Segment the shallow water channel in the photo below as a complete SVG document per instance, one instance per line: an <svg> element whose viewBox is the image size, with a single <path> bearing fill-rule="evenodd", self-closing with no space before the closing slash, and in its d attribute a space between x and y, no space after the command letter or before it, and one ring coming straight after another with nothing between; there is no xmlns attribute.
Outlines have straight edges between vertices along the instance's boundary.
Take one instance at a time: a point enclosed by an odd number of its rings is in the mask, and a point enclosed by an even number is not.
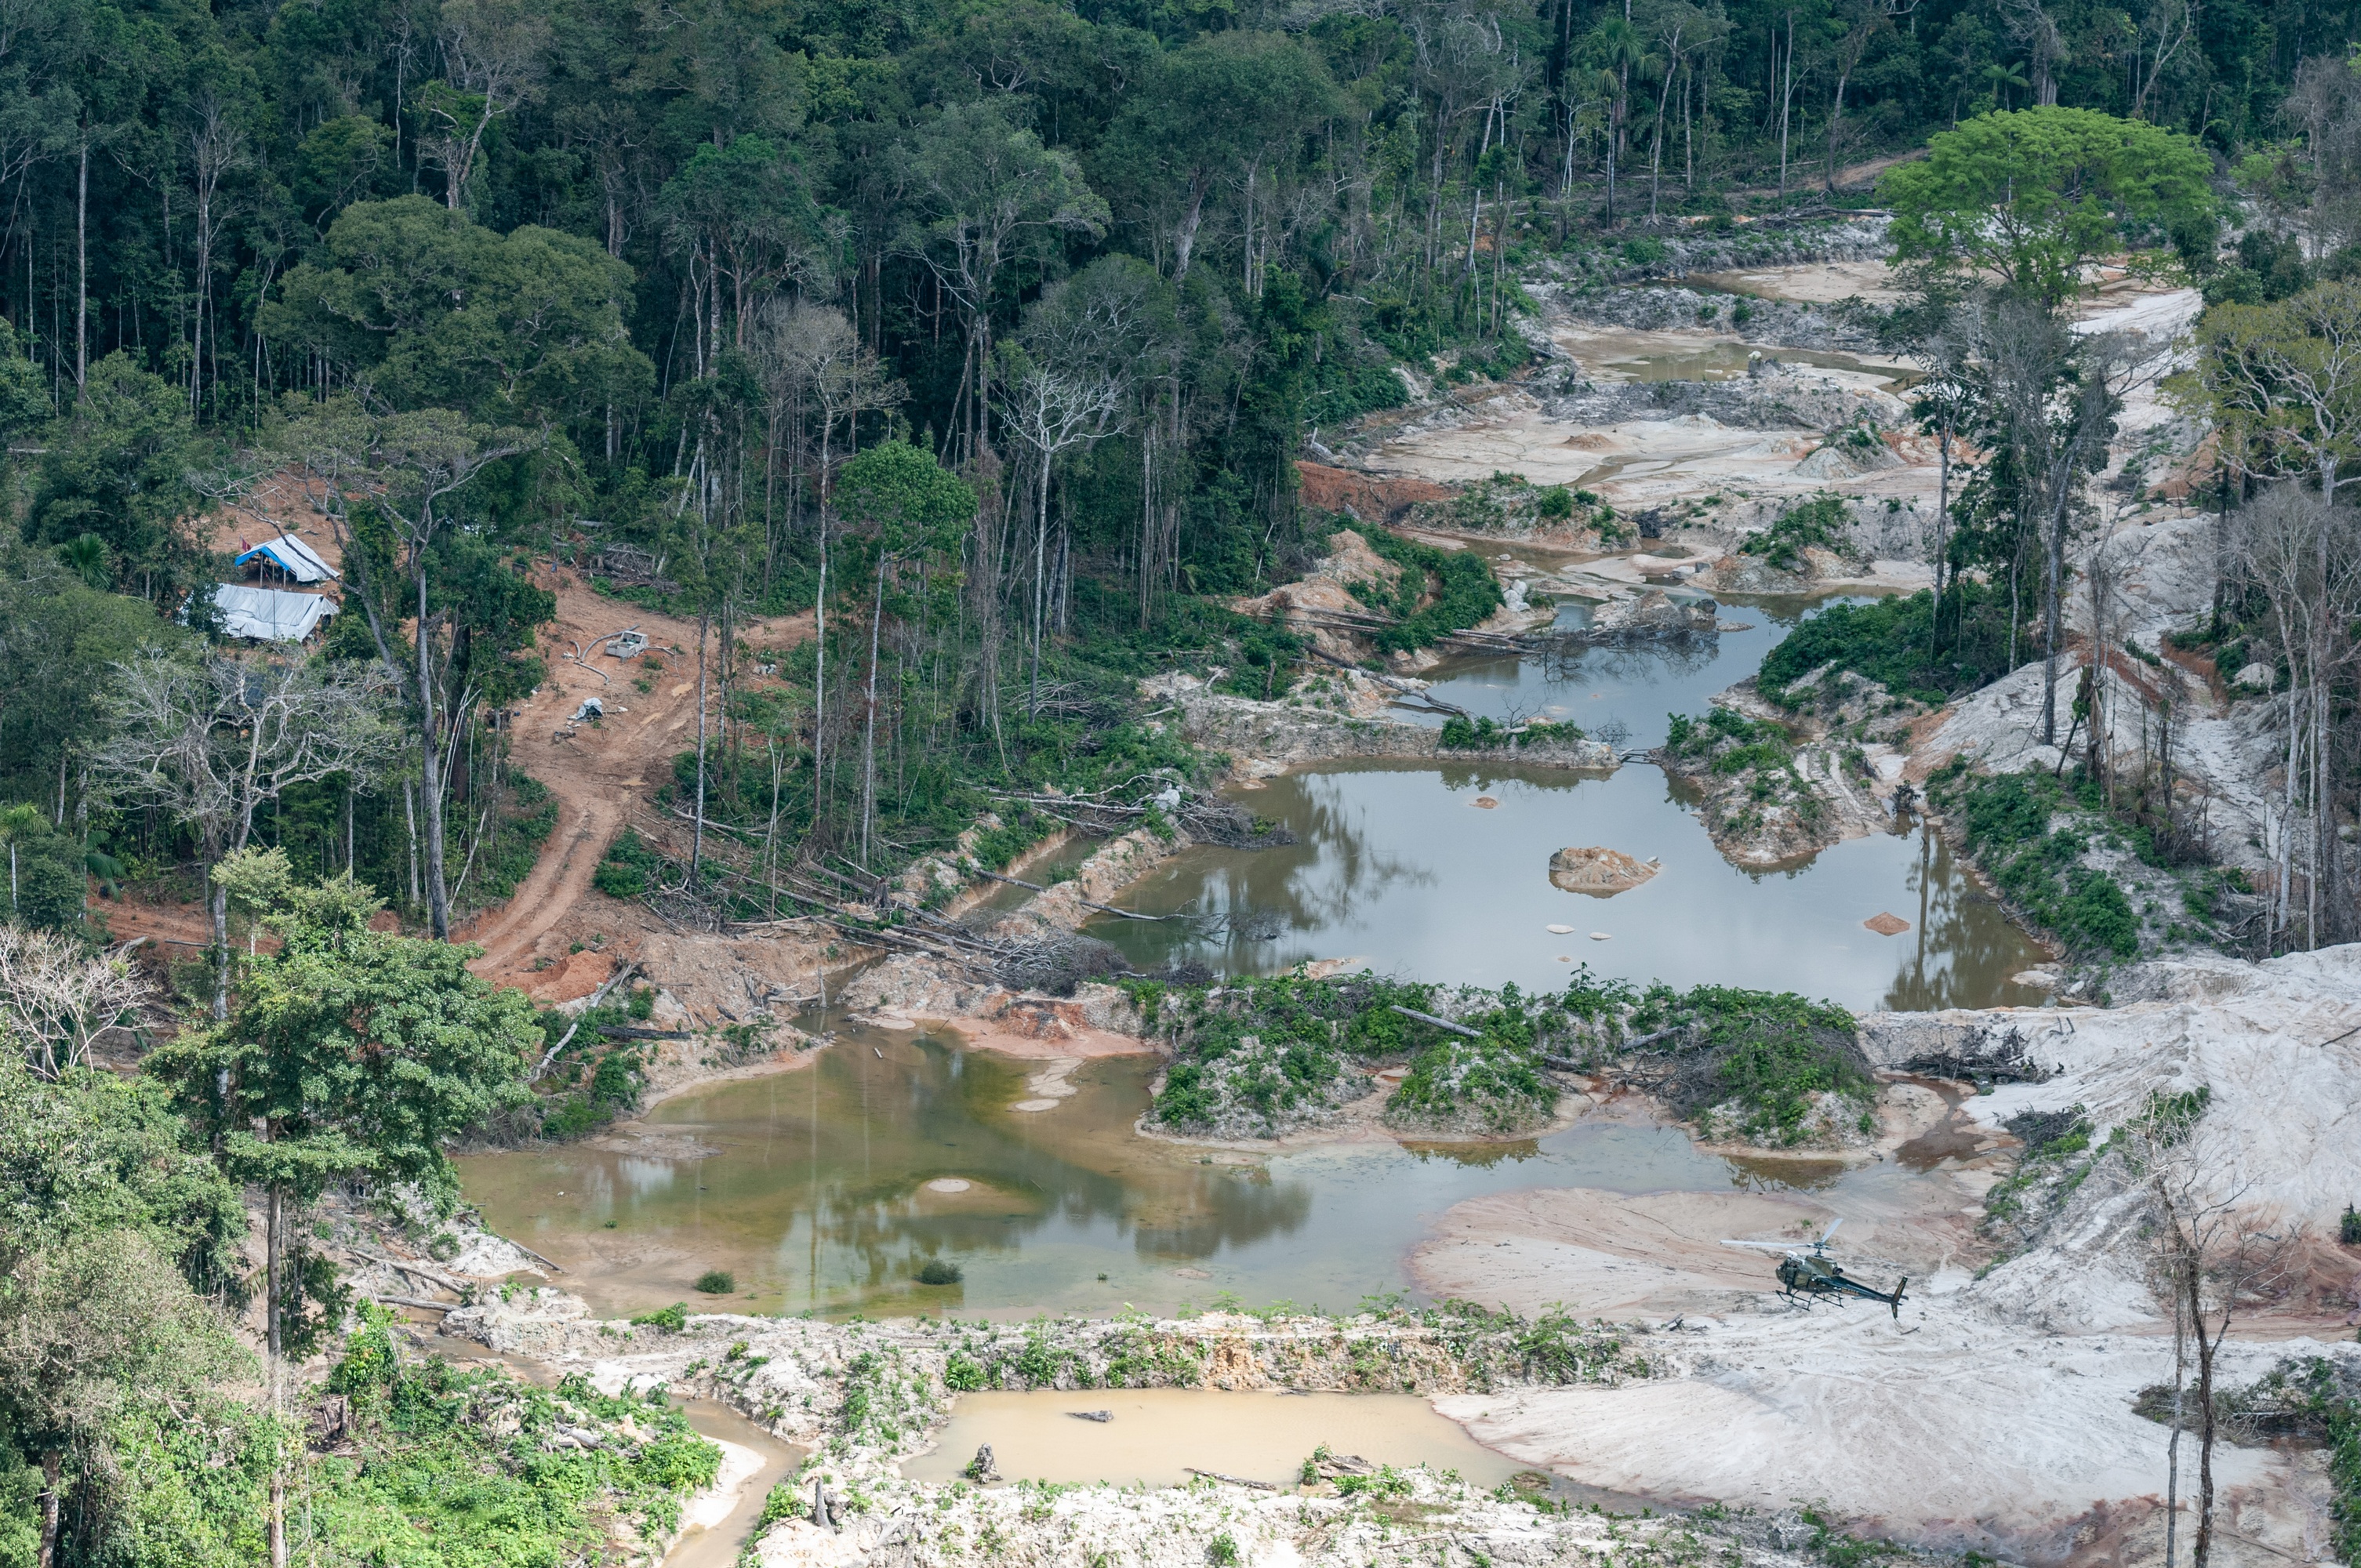
<svg viewBox="0 0 2361 1568"><path fill-rule="evenodd" d="M492 1226L561 1263L564 1284L609 1314L691 1299L734 1310L1019 1314L1286 1300L1336 1309L1405 1287L1405 1257L1445 1208L1473 1196L1534 1186L1630 1191L1812 1188L1828 1202L1888 1203L1924 1177L1901 1166L1737 1160L1698 1150L1684 1134L1602 1112L1537 1139L1483 1146L1401 1145L1387 1137L1264 1152L1207 1151L1139 1136L1154 1060L1098 1058L1073 1068L1071 1097L1044 1101L1025 1087L1041 1066L966 1048L954 1035L849 1025L797 1070L693 1090L606 1139L462 1159L464 1188ZM1797 868L1750 874L1726 864L1656 767L1635 762L1607 777L1501 765L1334 767L1280 777L1246 797L1300 832L1297 847L1258 853L1191 850L1122 895L1126 907L1272 908L1287 926L1279 940L1193 948L1163 924L1112 920L1093 927L1147 964L1199 956L1232 971L1268 971L1308 958L1354 958L1419 979L1555 988L1582 962L1602 974L1800 990L1861 1009L2038 1001L2006 978L2042 959L1928 835L1883 835L1841 844ZM1564 716L1645 747L1662 739L1667 710L1700 711L1708 696L1750 671L1805 607L1788 600L1727 609L1752 627L1691 652L1591 650L1550 661L1471 660L1440 669L1437 692L1476 713ZM1663 860L1655 880L1609 901L1559 892L1545 877L1552 849L1594 842ZM729 1298L695 1298L691 1283L714 1267L737 1277ZM919 1267L937 1258L960 1266L959 1284L920 1285ZM1883 911L1912 927L1888 938L1860 925ZM1047 878L1086 850L1070 844L1043 858Z"/></svg>

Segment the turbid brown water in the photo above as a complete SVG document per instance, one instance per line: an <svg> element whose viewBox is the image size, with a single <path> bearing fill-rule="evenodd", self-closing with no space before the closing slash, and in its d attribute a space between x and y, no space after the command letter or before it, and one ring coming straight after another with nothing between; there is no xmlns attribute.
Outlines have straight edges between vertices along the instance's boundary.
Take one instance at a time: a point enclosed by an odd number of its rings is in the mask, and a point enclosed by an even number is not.
<svg viewBox="0 0 2361 1568"><path fill-rule="evenodd" d="M1565 1130L1511 1144L1404 1146L1389 1138L1266 1152L1209 1151L1139 1136L1154 1061L1104 1058L1074 1067L1072 1097L1042 1101L1023 1089L1045 1063L1009 1061L935 1034L849 1026L807 1070L708 1086L663 1102L640 1124L588 1144L463 1159L465 1189L493 1226L564 1264L564 1280L604 1313L693 1299L742 1310L998 1314L1288 1300L1341 1310L1406 1285L1404 1260L1436 1214L1468 1198L1539 1185L1638 1191L1810 1190L1826 1201L1914 1178L1894 1167L1730 1159L1698 1150L1682 1132L1597 1113ZM1284 936L1202 951L1230 969L1264 971L1301 959L1353 957L1420 979L1558 988L1581 960L1601 974L1799 990L1860 1008L2025 1002L2005 978L2042 958L1931 839L1917 834L1852 840L1790 871L1743 873L1724 862L1656 769L1638 763L1601 779L1502 766L1371 766L1290 775L1243 798L1297 827L1301 843L1263 853L1192 850L1123 895L1126 907L1234 906L1279 911ZM1694 647L1445 667L1444 691L1478 713L1591 704L1576 721L1622 717L1635 745L1659 739L1666 709L1688 711L1753 666L1803 607L1790 600L1732 609L1756 628ZM1597 843L1664 862L1647 884L1604 901L1560 891L1547 880L1552 850ZM1178 955L1169 927L1116 921L1093 928L1150 964ZM711 1267L737 1277L731 1296L697 1298L692 1283ZM1878 937L1860 923L1883 911L1911 922L1901 937ZM928 1261L957 1266L959 1284L919 1284ZM1039 878L1082 851L1073 846L1040 856Z"/></svg>
<svg viewBox="0 0 2361 1568"><path fill-rule="evenodd" d="M1006 1480L1170 1486L1188 1484L1192 1470L1215 1472L1290 1490L1299 1483L1302 1464L1321 1447L1399 1469L1417 1464L1455 1471L1477 1486L1498 1486L1523 1467L1476 1443L1422 1397L1195 1389L982 1392L960 1398L934 1451L905 1463L903 1472L917 1480L949 1481L960 1476L981 1443L993 1447L996 1471ZM1082 1412L1107 1414L1105 1422L1081 1419Z"/></svg>
<svg viewBox="0 0 2361 1568"><path fill-rule="evenodd" d="M1285 1300L1337 1310L1406 1286L1405 1259L1436 1214L1468 1197L1543 1184L1620 1190L1812 1190L1825 1201L1907 1179L1890 1164L1850 1171L1832 1163L1735 1160L1698 1150L1683 1132L1600 1112L1555 1133L1507 1144L1404 1146L1386 1137L1268 1152L1209 1151L1137 1135L1154 1062L1129 1057L1084 1061L1072 1075L1078 1092L1044 1113L1014 1111L1034 1063L1013 1063L933 1035L850 1030L807 1070L719 1084L665 1102L641 1126L665 1154L633 1153L631 1138L462 1159L464 1188L492 1226L561 1263L564 1283L606 1314L686 1300L719 1310L1018 1316L1044 1310L1099 1312ZM700 1298L692 1285L709 1267L736 1275L736 1295ZM923 1286L917 1276L929 1259L959 1266L961 1284Z"/></svg>

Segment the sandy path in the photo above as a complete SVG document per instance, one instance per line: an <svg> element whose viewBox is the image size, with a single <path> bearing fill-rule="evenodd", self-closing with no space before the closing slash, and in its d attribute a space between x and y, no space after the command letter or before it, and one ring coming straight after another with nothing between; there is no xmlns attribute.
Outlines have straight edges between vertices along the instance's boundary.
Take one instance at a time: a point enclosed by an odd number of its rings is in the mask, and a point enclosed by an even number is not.
<svg viewBox="0 0 2361 1568"><path fill-rule="evenodd" d="M1652 1314L1725 1308L1771 1288L1772 1255L1720 1246L1720 1237L1787 1237L1824 1231L1833 1212L1805 1197L1752 1193L1717 1194L1671 1191L1633 1195L1570 1187L1492 1194L1456 1204L1436 1222L1433 1235L1412 1251L1409 1269L1421 1289L1439 1299L1463 1299L1512 1307L1529 1315L1560 1303L1582 1315L1624 1315L1643 1310Z"/></svg>

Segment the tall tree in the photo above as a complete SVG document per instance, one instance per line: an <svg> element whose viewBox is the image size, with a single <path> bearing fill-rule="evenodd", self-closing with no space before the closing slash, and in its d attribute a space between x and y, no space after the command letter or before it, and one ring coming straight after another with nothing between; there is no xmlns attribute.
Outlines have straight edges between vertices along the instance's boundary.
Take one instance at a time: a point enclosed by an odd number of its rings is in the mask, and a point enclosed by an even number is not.
<svg viewBox="0 0 2361 1568"><path fill-rule="evenodd" d="M291 1338L305 1332L295 1287L300 1260L291 1255L299 1216L334 1183L364 1174L390 1187L409 1188L447 1212L457 1188L445 1146L462 1131L518 1097L540 1033L531 1003L518 992L493 989L465 969L478 948L372 931L379 900L351 880L284 890L268 921L281 940L279 951L245 959L228 1015L160 1047L148 1062L232 1176L263 1189L266 1201L265 1327L273 1411L283 1402L283 1360ZM269 1527L272 1568L287 1563L282 1467L273 1475Z"/></svg>
<svg viewBox="0 0 2361 1568"><path fill-rule="evenodd" d="M952 421L967 433L970 453L990 444L989 390L994 315L1007 267L1029 258L1064 235L1101 236L1108 220L1107 203L1091 192L1071 155L1042 147L1037 135L1014 124L1005 106L988 101L952 107L919 129L908 153L908 178L919 196L924 225L911 230L906 242L956 302L965 324L963 366Z"/></svg>
<svg viewBox="0 0 2361 1568"><path fill-rule="evenodd" d="M977 507L976 494L965 482L939 466L931 454L906 443L886 442L849 461L837 491L837 504L850 523L869 532L875 557L872 623L864 708L864 748L862 778L862 860L868 865L874 849L879 671L882 629L889 576L896 565L914 555L951 551Z"/></svg>
<svg viewBox="0 0 2361 1568"><path fill-rule="evenodd" d="M2132 247L2157 247L2177 234L2211 229L2215 214L2211 160L2193 137L2084 109L2051 107L1982 115L1930 138L1927 158L1887 170L1882 187L1894 215L1890 232L1896 261L1949 272L1997 274L2010 289L2054 309L2084 287L2084 269L2097 257Z"/></svg>
<svg viewBox="0 0 2361 1568"><path fill-rule="evenodd" d="M459 496L489 466L537 448L541 440L527 430L479 424L446 409L383 417L343 398L317 409L302 408L281 435L280 449L335 529L379 663L414 715L424 831L426 893L432 930L438 938L449 935L450 911L444 826L447 749L479 694L460 654L463 641L449 601L437 602L431 587L449 556L447 536L461 532Z"/></svg>

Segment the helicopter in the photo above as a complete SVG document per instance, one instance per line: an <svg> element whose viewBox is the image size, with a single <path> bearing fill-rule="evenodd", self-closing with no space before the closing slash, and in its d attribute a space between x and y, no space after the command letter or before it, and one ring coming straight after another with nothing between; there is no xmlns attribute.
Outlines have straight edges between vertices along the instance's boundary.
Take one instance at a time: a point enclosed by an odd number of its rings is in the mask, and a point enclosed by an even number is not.
<svg viewBox="0 0 2361 1568"><path fill-rule="evenodd" d="M1907 1281L1906 1276L1889 1292L1882 1292L1846 1275L1840 1265L1825 1257L1826 1247L1844 1220L1838 1218L1817 1240L1802 1247L1791 1243L1724 1239L1722 1245L1780 1251L1784 1255L1775 1273L1784 1295L1809 1307L1811 1297L1856 1298L1888 1304L1896 1321Z"/></svg>

